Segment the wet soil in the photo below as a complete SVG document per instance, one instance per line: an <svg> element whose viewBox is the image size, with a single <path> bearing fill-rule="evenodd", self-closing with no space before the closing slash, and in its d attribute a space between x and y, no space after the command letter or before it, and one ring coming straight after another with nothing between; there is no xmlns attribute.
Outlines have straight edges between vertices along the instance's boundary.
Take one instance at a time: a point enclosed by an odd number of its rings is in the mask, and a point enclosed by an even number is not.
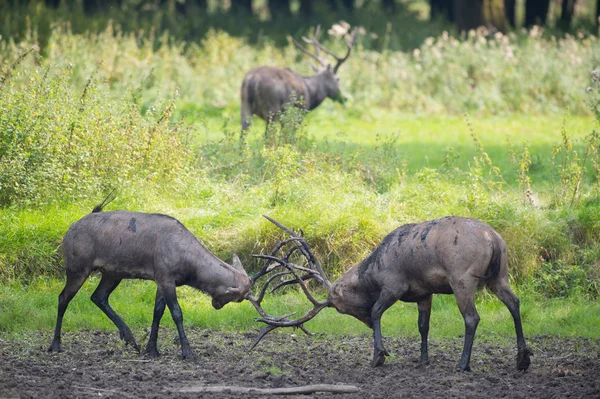
<svg viewBox="0 0 600 399"><path fill-rule="evenodd" d="M462 351L462 340L431 341L430 346L431 365L424 369L415 368L419 352L419 342L411 338L386 337L384 342L390 355L383 367L370 368L372 346L371 337L341 337L326 335L308 337L301 333L272 333L250 354L247 350L255 333L227 333L188 328L188 337L196 354L194 360L180 360L176 331L162 328L159 340L160 359L149 359L140 355L120 341L117 333L89 331L63 334L63 353L55 354L45 352L51 340L51 332L29 333L19 336L0 335L0 398L73 398L77 397L146 398L199 398L258 397L256 393L247 394L183 393L178 391L187 387L222 385L263 388L290 387L314 384L349 384L361 388L360 393L344 394L311 394L310 397L363 398L483 398L600 398L600 341L578 338L530 337L528 343L534 353L531 366L527 372L516 371L516 346L505 339L489 341L476 340L471 365L473 372L459 373L453 371ZM137 340L142 341L144 331L136 331ZM288 397L309 398L304 394Z"/></svg>

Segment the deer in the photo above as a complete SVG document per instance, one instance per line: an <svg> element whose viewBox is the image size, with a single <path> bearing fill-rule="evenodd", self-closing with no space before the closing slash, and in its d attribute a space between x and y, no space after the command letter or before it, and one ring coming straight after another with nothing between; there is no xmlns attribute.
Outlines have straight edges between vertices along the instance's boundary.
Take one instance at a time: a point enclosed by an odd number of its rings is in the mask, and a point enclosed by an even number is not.
<svg viewBox="0 0 600 399"><path fill-rule="evenodd" d="M356 40L356 28L349 39L344 39L347 47L347 53L341 58L326 48L319 42L320 32L320 24L315 30L313 38L309 39L303 36L302 40L315 48L313 53L290 36L293 45L305 54L317 61L320 66L312 65L315 74L311 76L304 76L288 68L282 68L271 66L261 66L253 69L245 75L241 88L241 112L242 132L246 131L249 127L252 115L257 115L266 122L266 131L268 131L269 123L276 121L286 105L291 103L295 106L308 111L315 109L327 98L343 103L347 98L346 94L341 90L337 73L342 64L348 59ZM334 58L337 62L332 66L324 60L321 51Z"/></svg>
<svg viewBox="0 0 600 399"><path fill-rule="evenodd" d="M64 315L69 303L92 272L100 272L102 276L99 284L91 296L91 301L100 308L119 330L121 339L140 352L139 347L130 329L120 316L109 306L109 297L123 279L155 280L157 286L150 337L144 353L151 357L158 357L157 340L160 321L167 306L176 325L181 345L182 359L194 358L194 354L184 331L182 311L177 300L176 287L183 285L191 286L211 296L213 308L220 309L229 302L241 302L252 288L252 282L237 256L233 254L232 265L227 264L212 253L177 219L162 214L122 211L102 212L104 206L115 198L110 195L101 204L95 207L92 212L71 225L63 238L62 245L66 274L66 283L58 298L58 312L54 337L48 352L61 352L61 328Z"/></svg>
<svg viewBox="0 0 600 399"><path fill-rule="evenodd" d="M331 284L323 268L303 237L270 217L264 216L291 237L277 244L269 255L252 255L267 261L264 267L252 278L254 282L261 277L274 272L265 282L258 296L249 293L248 298L261 317L256 320L265 324L251 346L250 351L271 331L281 327L298 327L308 334L303 325L326 307L334 307L339 313L353 316L373 330L374 349L371 367L382 366L388 353L384 347L380 321L383 313L398 301L418 303L418 327L421 338L420 356L417 368L429 365L428 341L429 325L433 294L454 294L457 305L464 319L465 331L463 353L455 369L460 372L471 371L470 362L475 333L480 319L475 305L474 294L477 288L486 286L506 305L514 321L517 340L517 370L524 371L528 369L532 352L526 345L521 323L519 298L510 290L507 260L507 247L502 237L490 226L476 219L450 216L423 222L406 224L389 233L367 258L350 268ZM271 289L271 293L285 286L298 284L314 307L302 317L291 319L287 316L270 316L262 307L261 303L268 288L277 278L281 281ZM313 280L320 284L328 291L327 299L320 301L310 292L307 282ZM305 259L306 266L299 265L292 255Z"/></svg>

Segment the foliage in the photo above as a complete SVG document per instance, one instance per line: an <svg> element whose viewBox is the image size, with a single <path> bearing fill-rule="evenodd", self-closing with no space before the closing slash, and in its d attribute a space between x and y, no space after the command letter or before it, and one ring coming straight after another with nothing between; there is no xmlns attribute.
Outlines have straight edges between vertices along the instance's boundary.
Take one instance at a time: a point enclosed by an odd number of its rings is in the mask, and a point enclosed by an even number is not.
<svg viewBox="0 0 600 399"><path fill-rule="evenodd" d="M218 30L210 30L200 43L183 44L166 34L125 32L113 24L98 32L75 34L69 24L57 23L49 32L43 55L32 49L36 42L33 30L19 42L0 38L0 220L0 281L29 281L40 275L61 275L60 239L69 225L89 211L111 187L119 187L119 198L111 207L168 214L178 218L223 260L238 252L249 271L257 266L250 254L269 251L282 234L259 216L266 213L303 232L333 278L368 255L388 232L401 224L453 214L479 218L493 226L508 241L510 273L518 283L548 297L574 295L598 298L600 291L597 203L599 176L597 137L600 104L596 74L586 95L588 72L598 60L598 39L592 36L544 38L538 30L505 36L480 30L460 39L446 34L426 40L414 53L370 50L365 36L341 71L341 83L354 99L347 108L328 102L308 115L292 106L266 133L258 121L241 140L239 134L239 84L248 67L272 62L306 72L305 62L290 45L279 48L265 39L258 47ZM528 136L516 147L502 145L499 132ZM561 126L552 113L569 108L571 114ZM490 134L481 127L484 121L497 129ZM328 45L339 52L343 45L332 40ZM596 117L590 133L586 134L591 114ZM571 119L587 121L574 126ZM465 120L454 116L469 112ZM488 117L492 112L509 116Z"/></svg>

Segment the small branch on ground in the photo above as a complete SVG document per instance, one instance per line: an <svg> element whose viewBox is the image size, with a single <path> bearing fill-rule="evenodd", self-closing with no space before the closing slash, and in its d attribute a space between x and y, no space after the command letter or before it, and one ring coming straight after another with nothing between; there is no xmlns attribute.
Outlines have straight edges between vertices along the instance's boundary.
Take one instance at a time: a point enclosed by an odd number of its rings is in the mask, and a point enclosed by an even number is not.
<svg viewBox="0 0 600 399"><path fill-rule="evenodd" d="M339 393L355 393L360 391L360 388L352 385L342 385L320 384L312 385L282 388L260 388L233 386L192 386L183 388L176 390L177 392L188 393L226 393L245 394L250 393L254 394L275 395L304 394L308 394L320 392Z"/></svg>

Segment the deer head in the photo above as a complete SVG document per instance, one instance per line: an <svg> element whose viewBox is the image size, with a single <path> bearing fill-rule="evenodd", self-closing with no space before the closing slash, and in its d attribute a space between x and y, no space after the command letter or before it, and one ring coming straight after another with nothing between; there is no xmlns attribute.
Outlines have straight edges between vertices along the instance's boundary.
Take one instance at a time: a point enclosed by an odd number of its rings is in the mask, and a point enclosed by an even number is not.
<svg viewBox="0 0 600 399"><path fill-rule="evenodd" d="M327 96L336 101L343 102L348 98L339 85L339 78L337 74L340 67L349 57L356 40L357 32L355 28L350 35L350 38L344 37L344 41L347 47L347 52L343 57L339 57L334 53L323 46L319 41L321 25L317 25L314 35L312 39L303 36L302 40L306 43L314 47L314 53L310 51L292 37L290 38L295 47L318 62L318 66L313 63L312 68L322 80L322 84L327 94ZM337 62L333 66L325 61L322 55L321 51L334 58ZM346 27L346 36L348 36Z"/></svg>

